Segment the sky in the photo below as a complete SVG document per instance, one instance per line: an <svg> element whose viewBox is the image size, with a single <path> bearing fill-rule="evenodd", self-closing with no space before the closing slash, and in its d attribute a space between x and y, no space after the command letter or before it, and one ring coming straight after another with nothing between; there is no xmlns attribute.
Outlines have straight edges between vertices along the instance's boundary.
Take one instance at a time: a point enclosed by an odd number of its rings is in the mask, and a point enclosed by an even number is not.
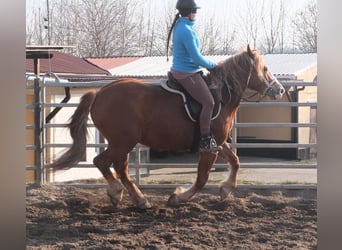
<svg viewBox="0 0 342 250"><path fill-rule="evenodd" d="M210 12L219 14L225 12L223 16L227 15L227 12L231 14L244 7L250 0L197 0L196 3L201 7L201 11L206 12ZM285 4L293 10L293 11L306 5L311 0L284 0ZM26 7L28 11L32 8L40 6L46 9L46 0L26 0ZM150 0L151 2L155 2L162 7L164 5L169 1L166 0ZM262 0L252 0L258 2L262 2ZM176 6L176 0L175 1L174 0ZM52 1L54 0L49 0ZM148 2L150 1L145 1Z"/></svg>

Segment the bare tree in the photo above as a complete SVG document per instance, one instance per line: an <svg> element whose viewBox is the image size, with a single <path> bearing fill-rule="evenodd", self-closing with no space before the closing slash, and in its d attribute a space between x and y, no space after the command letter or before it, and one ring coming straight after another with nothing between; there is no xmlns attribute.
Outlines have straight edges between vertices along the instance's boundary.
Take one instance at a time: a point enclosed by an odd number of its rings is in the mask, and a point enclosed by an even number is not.
<svg viewBox="0 0 342 250"><path fill-rule="evenodd" d="M283 0L278 2L273 0L267 2L267 8L265 8L264 13L261 18L261 21L263 33L263 39L260 44L260 49L269 54L277 52L283 52L284 48L285 19L286 18L285 14L286 12L284 2Z"/></svg>
<svg viewBox="0 0 342 250"><path fill-rule="evenodd" d="M220 42L220 28L222 27L218 27L215 23L215 21L214 17L210 17L212 18L207 18L205 23L201 26L198 27L199 36L201 41L201 49L203 54L211 55L216 54L219 50L221 45Z"/></svg>
<svg viewBox="0 0 342 250"><path fill-rule="evenodd" d="M159 56L160 55L165 56L167 52L166 51L167 37L173 21L176 15L177 11L175 7L176 4L174 0L168 0L166 4L165 5L164 9L162 9L160 14L164 17L160 22L157 22L157 29L159 30L157 38L159 42L156 45L156 50ZM172 53L172 44L170 41L169 55L171 51Z"/></svg>
<svg viewBox="0 0 342 250"><path fill-rule="evenodd" d="M261 18L263 14L264 6L264 0L261 4L256 1L252 0L248 0L246 3L246 8L241 14L240 12L239 21L239 25L241 34L246 43L251 45L253 47L257 47L257 43L259 38Z"/></svg>
<svg viewBox="0 0 342 250"><path fill-rule="evenodd" d="M220 34L221 40L220 49L218 52L218 54L228 55L234 53L234 47L237 37L237 32L235 28L230 25L229 21L225 20L220 31L221 35Z"/></svg>
<svg viewBox="0 0 342 250"><path fill-rule="evenodd" d="M70 52L80 57L99 56L128 56L132 55L151 56L165 55L167 35L176 13L175 0L160 1L155 0L64 0L50 0L49 20L50 24L47 31L43 18L47 18L47 6L43 5L39 8L27 13L29 20L26 27L27 33L27 44L36 44L43 45L48 43L62 45L72 45L76 47ZM286 18L285 0L245 0L237 19L235 13L225 16L227 12L231 13L231 2L226 1L217 8L205 11L204 18L199 18L195 27L199 34L201 41L202 54L230 54L244 47L247 43L268 53L283 53L292 43L296 49L306 52L317 52L317 7L315 1L296 15L294 21ZM288 23L292 23L294 32L287 32L286 28ZM295 34L290 42L286 39L291 36L284 34ZM169 49L172 51L172 42Z"/></svg>
<svg viewBox="0 0 342 250"><path fill-rule="evenodd" d="M64 45L75 45L78 37L77 24L77 19L74 14L72 10L74 5L77 4L77 1L63 0L57 1L51 1L50 6L54 10L50 15L50 21L51 37L51 41L53 44Z"/></svg>
<svg viewBox="0 0 342 250"><path fill-rule="evenodd" d="M77 46L81 55L86 56L107 56L112 55L121 56L126 54L130 54L130 50L134 47L129 43L135 41L134 36L135 32L135 24L133 21L133 14L135 5L133 0L118 0L114 1L108 0L97 1L93 0L81 0L80 4L72 6L75 18L75 26L73 29L77 32Z"/></svg>
<svg viewBox="0 0 342 250"><path fill-rule="evenodd" d="M293 40L294 46L301 51L305 52L316 53L317 51L317 1L315 0L309 3L303 10L298 12L294 20L293 21L293 25L295 29Z"/></svg>
<svg viewBox="0 0 342 250"><path fill-rule="evenodd" d="M39 9L36 9L32 12L27 12L26 16L28 17L26 18L32 21L26 24L26 44L31 44L42 45L47 44L47 34L44 28L43 22L43 18L46 14L45 10L44 12L41 8L37 8Z"/></svg>
<svg viewBox="0 0 342 250"><path fill-rule="evenodd" d="M136 32L137 30L134 15L136 7L136 0L104 0L100 1L92 0L61 0L52 2L49 7L55 11L50 13L50 18L53 19L53 24L49 28L51 32L51 43L62 45L75 45L74 54L85 57L90 56L104 56L115 55L120 56L128 54L134 54L136 50ZM32 23L32 31L28 30L31 34L43 34L44 32L40 30L43 21L39 19ZM30 35L28 38L30 43L47 44L46 38L41 35L37 37ZM39 13L35 15L39 18L46 15L46 11Z"/></svg>
<svg viewBox="0 0 342 250"><path fill-rule="evenodd" d="M158 52L158 38L160 31L158 22L160 22L159 15L156 15L156 10L158 7L157 2L152 0L147 0L143 6L141 6L138 16L139 21L137 22L139 26L137 30L138 34L139 45L137 48L138 53L145 56L153 56L160 55L160 52ZM159 11L157 14L160 14Z"/></svg>

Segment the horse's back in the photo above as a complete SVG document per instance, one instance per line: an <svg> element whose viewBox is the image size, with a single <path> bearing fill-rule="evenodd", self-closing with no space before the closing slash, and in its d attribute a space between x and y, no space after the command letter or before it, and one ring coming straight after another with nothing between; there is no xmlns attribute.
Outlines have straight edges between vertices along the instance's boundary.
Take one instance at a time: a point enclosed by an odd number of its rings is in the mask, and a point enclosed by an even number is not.
<svg viewBox="0 0 342 250"><path fill-rule="evenodd" d="M192 137L188 138L193 128L193 123L188 119L182 106L181 98L177 95L169 93L164 90L158 85L146 83L142 81L134 79L121 79L110 84L102 88L98 93L92 107L91 114L93 121L95 125L107 139L113 138L113 141L132 139L132 144L139 142L146 145L160 147L164 140L169 140L171 145L176 136L180 136L180 131L185 132L182 139L191 141Z"/></svg>
<svg viewBox="0 0 342 250"><path fill-rule="evenodd" d="M149 84L145 82L136 79L126 78L115 81L99 90L96 97L96 100L93 105L93 109L94 111L98 109L110 111L110 113L114 113L116 111L121 112L121 111L130 109L130 113L137 109L141 112L141 103L144 107L149 104L149 100L156 100L160 94L161 90L160 86L156 85Z"/></svg>

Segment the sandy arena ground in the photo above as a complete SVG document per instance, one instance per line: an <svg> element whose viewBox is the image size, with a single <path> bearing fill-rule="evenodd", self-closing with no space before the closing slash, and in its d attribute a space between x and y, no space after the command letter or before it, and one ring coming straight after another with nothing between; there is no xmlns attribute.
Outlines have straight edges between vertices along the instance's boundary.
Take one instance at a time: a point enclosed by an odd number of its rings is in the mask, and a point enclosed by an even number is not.
<svg viewBox="0 0 342 250"><path fill-rule="evenodd" d="M217 189L206 189L199 193L189 202L178 207L168 207L165 203L174 190L168 189L144 189L143 191L155 207L145 211L135 209L126 191L123 202L119 208L113 208L108 199L105 188L85 188L63 185L47 185L39 188L27 187L26 205L27 215L27 249L159 249L290 249L317 249L317 198L316 189L295 189L291 190L279 189L237 189L228 201L220 202Z"/></svg>

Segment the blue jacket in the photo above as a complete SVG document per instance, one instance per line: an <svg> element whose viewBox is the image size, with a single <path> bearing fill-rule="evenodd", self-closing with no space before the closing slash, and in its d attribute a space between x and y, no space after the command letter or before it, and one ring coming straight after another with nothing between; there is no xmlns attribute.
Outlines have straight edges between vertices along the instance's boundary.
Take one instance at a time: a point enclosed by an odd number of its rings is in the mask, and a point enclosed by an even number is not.
<svg viewBox="0 0 342 250"><path fill-rule="evenodd" d="M215 67L215 63L207 59L201 54L200 49L200 41L196 33L193 28L195 22L184 17L180 17L175 26L173 32L173 62L171 68L173 70L186 73L199 72L203 67L208 69L212 69Z"/></svg>

